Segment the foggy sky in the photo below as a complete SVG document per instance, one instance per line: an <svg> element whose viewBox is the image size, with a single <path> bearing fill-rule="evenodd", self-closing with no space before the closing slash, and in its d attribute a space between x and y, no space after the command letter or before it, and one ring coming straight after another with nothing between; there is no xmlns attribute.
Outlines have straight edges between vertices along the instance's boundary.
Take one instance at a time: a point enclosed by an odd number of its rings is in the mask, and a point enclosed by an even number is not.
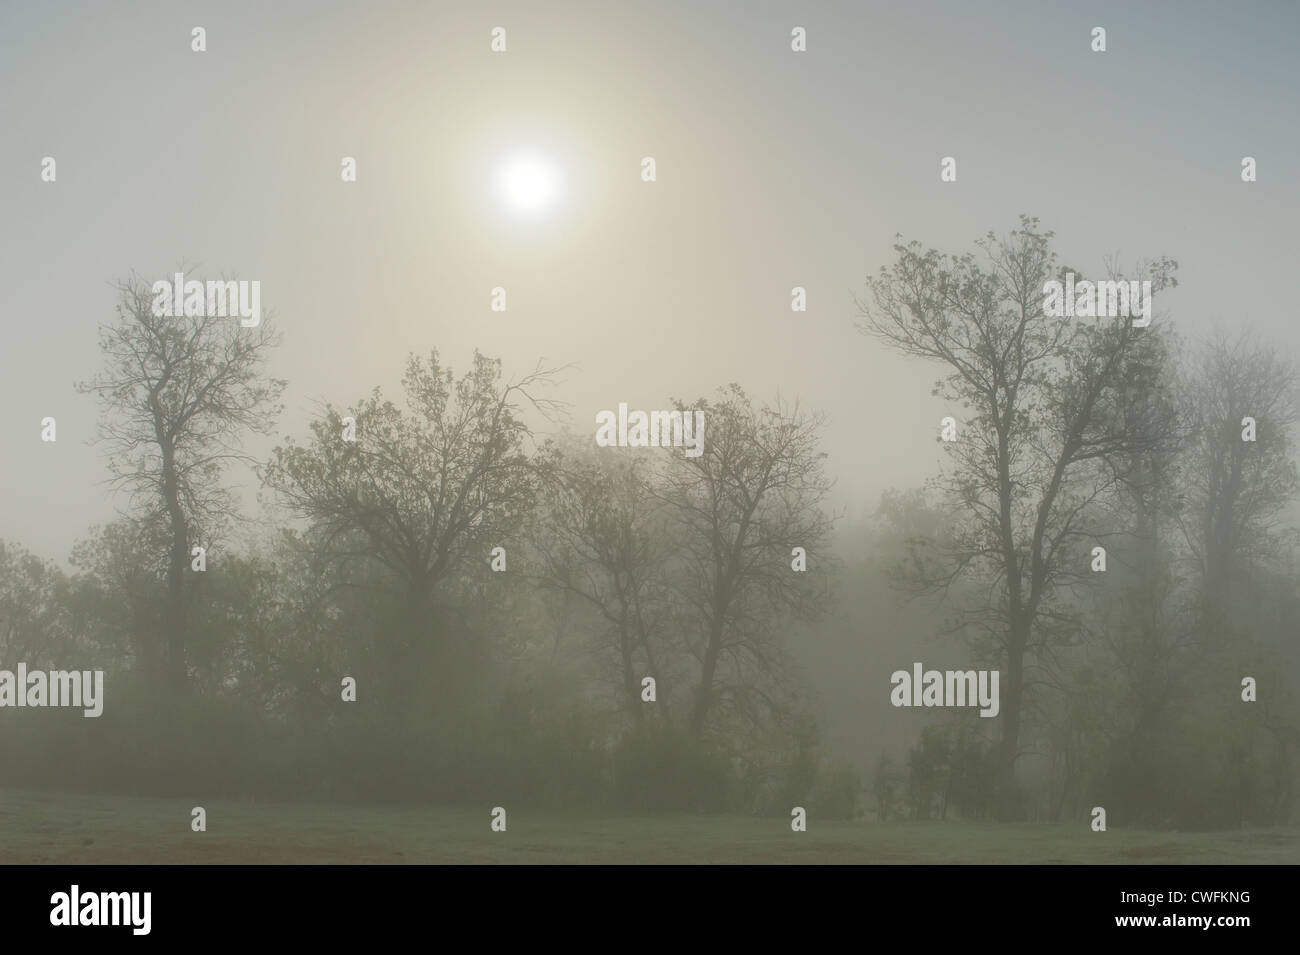
<svg viewBox="0 0 1300 955"><path fill-rule="evenodd" d="M395 397L406 354L437 347L459 373L477 346L518 377L539 361L576 364L553 395L571 403L571 430L592 434L597 410L690 401L734 380L759 399L782 395L829 414L825 442L839 506L871 510L883 488L917 485L937 470L936 425L947 410L928 394L939 369L893 354L855 330L853 295L891 255L895 232L958 253L990 229L1006 232L1024 211L1056 231L1063 263L1098 272L1104 256L1177 258L1181 287L1156 303L1188 335L1246 324L1285 349L1298 350L1292 260L1300 162L1292 62L1300 18L1294 4L1131 3L1071 5L967 3L499 3L455 9L428 3L6 3L0 11L0 301L4 330L0 401L0 535L63 562L73 542L115 510L93 435L99 406L72 388L99 368L95 325L112 317L112 283L134 268L152 282L191 262L201 277L230 273L256 280L285 337L270 370L290 382L277 432L302 438L316 403L351 404L378 383ZM495 165L520 149L546 153L566 179L553 210L526 221L502 208L491 182ZM359 182L340 183L341 157L357 157ZM940 157L957 158L958 182L939 182ZM790 287L808 288L808 312L790 312ZM1240 158L1257 158L1259 182L1240 182ZM1089 51L1091 27L1107 28L1108 53ZM40 420L57 417L58 443L40 442ZM791 27L807 28L808 52L790 52ZM508 52L489 52L493 26L507 28ZM190 52L191 27L206 27L208 52ZM508 312L489 310L492 287L507 288ZM656 158L658 182L640 181L640 158ZM44 155L58 160L58 182L39 180ZM249 446L260 458L274 441Z"/></svg>

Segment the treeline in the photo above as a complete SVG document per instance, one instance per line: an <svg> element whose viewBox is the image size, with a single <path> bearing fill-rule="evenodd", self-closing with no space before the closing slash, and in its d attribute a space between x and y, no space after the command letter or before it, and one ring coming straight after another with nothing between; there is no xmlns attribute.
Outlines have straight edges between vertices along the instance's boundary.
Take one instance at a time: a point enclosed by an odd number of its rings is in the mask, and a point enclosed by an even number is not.
<svg viewBox="0 0 1300 955"><path fill-rule="evenodd" d="M36 720L1 711L3 763L12 781L141 791L644 808L759 810L810 801L842 816L853 812L859 784L842 770L831 774L786 647L789 630L824 613L832 567L819 417L794 406L758 406L736 385L691 405L708 421L702 450L596 448L587 436L537 440L525 417L553 417L553 372L542 369L508 382L497 362L480 355L458 376L436 354L409 357L398 403L376 391L350 409L326 408L302 442L288 440L257 467L282 527L263 522L253 546L235 546L238 512L224 477L248 433L271 430L282 384L263 375L266 354L278 341L271 319L251 330L217 319L176 320L152 315L147 283L134 276L121 285L118 319L101 330L104 371L80 387L103 399L102 444L130 512L77 546L72 576L12 546L0 552L6 634L0 659L41 667L107 670L105 715L92 721L51 712ZM812 572L794 570L796 549Z"/></svg>
<svg viewBox="0 0 1300 955"><path fill-rule="evenodd" d="M940 368L944 468L926 488L886 494L870 528L834 522L819 415L792 404L758 402L734 384L675 410L705 413L701 449L598 447L589 434L542 437L537 422L556 419L557 372L540 367L515 379L482 354L457 374L436 352L408 357L400 400L375 391L349 408L324 407L307 432L256 461L242 451L248 435L273 431L284 384L264 372L276 325L153 316L148 283L133 275L121 284L117 318L101 327L102 370L80 387L101 400L100 440L124 511L75 547L71 573L12 544L0 544L0 666L106 670L104 716L0 709L0 783L165 794L790 814L793 805L825 817L1083 820L1099 805L1112 825L1221 827L1291 821L1300 737L1300 563L1289 512L1300 486L1294 459L1296 368L1250 335L1188 345L1167 320L1057 319L1043 315L1042 285L1066 272L1030 219L962 256L900 244L896 262L869 280L861 327L878 341ZM890 674L913 664L1000 671L999 716L890 708ZM825 635L868 650L848 692L817 700L797 660L835 663ZM243 461L259 474L266 504L251 531L231 492L230 465ZM1157 293L1175 285L1176 263L1161 259L1138 267Z"/></svg>

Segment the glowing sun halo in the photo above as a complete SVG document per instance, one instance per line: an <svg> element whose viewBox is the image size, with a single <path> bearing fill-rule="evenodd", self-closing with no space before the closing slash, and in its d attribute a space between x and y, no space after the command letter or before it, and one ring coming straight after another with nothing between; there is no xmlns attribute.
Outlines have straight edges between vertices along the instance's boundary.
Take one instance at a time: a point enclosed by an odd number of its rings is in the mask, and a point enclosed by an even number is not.
<svg viewBox="0 0 1300 955"><path fill-rule="evenodd" d="M502 165L499 176L499 182L502 194L509 205L522 212L535 212L550 204L558 189L557 176L552 166L541 157L534 155L522 155L513 158Z"/></svg>

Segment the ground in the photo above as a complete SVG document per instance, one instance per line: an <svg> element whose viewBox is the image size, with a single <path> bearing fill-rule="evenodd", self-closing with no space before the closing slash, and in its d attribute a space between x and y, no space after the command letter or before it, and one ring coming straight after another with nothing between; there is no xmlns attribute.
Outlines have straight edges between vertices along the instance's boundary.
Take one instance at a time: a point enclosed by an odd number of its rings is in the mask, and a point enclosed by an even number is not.
<svg viewBox="0 0 1300 955"><path fill-rule="evenodd" d="M807 832L795 833L786 819L696 815L645 816L576 814L508 808L506 833L490 831L490 806L474 809L373 808L245 802L230 803L0 790L0 864L29 863L94 864L147 863L1088 863L1300 863L1300 829L1241 830L1207 833L1112 830L1092 833L1086 820L1073 825L1019 824L836 822L809 818ZM207 832L191 832L191 808L197 804L207 809Z"/></svg>

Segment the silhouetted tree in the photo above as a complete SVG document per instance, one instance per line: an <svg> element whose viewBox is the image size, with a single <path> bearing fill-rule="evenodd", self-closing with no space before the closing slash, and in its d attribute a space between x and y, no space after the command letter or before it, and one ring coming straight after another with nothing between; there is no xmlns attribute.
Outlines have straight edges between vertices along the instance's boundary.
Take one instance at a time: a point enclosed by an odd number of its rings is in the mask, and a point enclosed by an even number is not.
<svg viewBox="0 0 1300 955"><path fill-rule="evenodd" d="M942 495L964 515L953 545L917 577L919 586L940 590L959 577L972 574L989 584L991 600L969 609L964 622L982 630L996 646L1003 663L1000 810L1003 816L1019 816L1015 766L1020 750L1027 656L1032 657L1035 643L1075 624L1057 613L1052 599L1088 568L1080 548L1088 538L1090 510L1115 483L1114 458L1140 449L1153 432L1120 412L1127 380L1152 363L1152 329L1135 328L1129 319L1059 319L1044 314L1044 284L1064 277L1049 246L1053 233L1039 231L1036 219L1022 217L1020 228L1001 241L991 233L977 244L982 254L946 255L915 242L896 245L897 262L867 281L873 301L861 304L862 330L910 355L941 363L946 369L934 392L958 407L973 411L956 440L943 443L952 467L939 482ZM1176 262L1161 260L1145 268L1154 294L1173 284Z"/></svg>
<svg viewBox="0 0 1300 955"><path fill-rule="evenodd" d="M81 392L98 394L103 404L98 436L108 450L108 464L115 486L127 491L140 527L153 528L156 519L164 519L167 529L165 664L170 689L180 693L186 685L187 610L190 593L186 580L193 545L201 538L208 547L237 510L231 492L220 482L227 465L237 461L252 462L241 450L244 434L271 430L284 382L264 376L264 364L270 350L279 340L268 317L253 327L244 327L237 318L209 316L175 317L154 314L152 286L134 273L118 285L117 321L100 325L100 347L105 366L94 377L78 386Z"/></svg>

